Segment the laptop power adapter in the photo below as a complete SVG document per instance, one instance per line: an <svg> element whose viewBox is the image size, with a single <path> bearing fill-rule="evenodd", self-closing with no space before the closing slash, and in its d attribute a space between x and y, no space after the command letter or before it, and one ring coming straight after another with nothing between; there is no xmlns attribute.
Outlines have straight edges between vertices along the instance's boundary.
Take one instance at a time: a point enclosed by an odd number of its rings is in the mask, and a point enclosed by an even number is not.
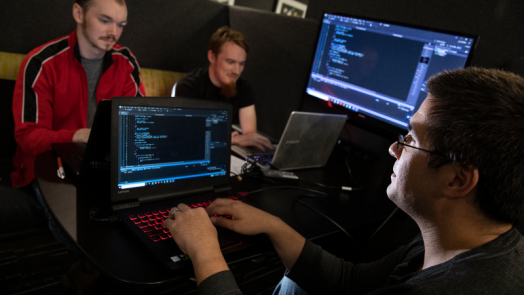
<svg viewBox="0 0 524 295"><path fill-rule="evenodd" d="M299 181L299 178L292 172L267 169L262 169L262 172L265 178L272 180L279 183L283 183L291 185L298 185Z"/></svg>

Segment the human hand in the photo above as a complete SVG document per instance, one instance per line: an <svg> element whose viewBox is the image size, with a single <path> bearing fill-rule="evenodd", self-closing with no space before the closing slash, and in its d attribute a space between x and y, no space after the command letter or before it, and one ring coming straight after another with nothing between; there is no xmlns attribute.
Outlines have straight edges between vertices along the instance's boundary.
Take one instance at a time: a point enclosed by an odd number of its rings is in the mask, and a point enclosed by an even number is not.
<svg viewBox="0 0 524 295"><path fill-rule="evenodd" d="M213 224L223 227L244 235L254 235L262 233L268 234L280 221L280 219L268 213L241 202L232 200L219 198L211 203L206 210L211 217L210 219ZM212 216L213 214L224 215L230 215L232 219Z"/></svg>
<svg viewBox="0 0 524 295"><path fill-rule="evenodd" d="M269 140L269 139L255 132L253 132L245 133L241 135L237 132L235 130L232 134L232 144L238 145L241 146L255 146L263 151L266 151L266 149L273 149L273 146Z"/></svg>
<svg viewBox="0 0 524 295"><path fill-rule="evenodd" d="M89 138L91 129L87 128L82 128L84 129L78 129L73 136L72 141L76 143L87 143Z"/></svg>
<svg viewBox="0 0 524 295"><path fill-rule="evenodd" d="M173 238L181 250L190 256L194 268L197 285L213 274L229 269L222 254L218 240L216 228L211 222L207 213L203 208L196 208L192 209L184 204L179 204L178 206L171 209L168 218L164 221L163 226L169 229Z"/></svg>
<svg viewBox="0 0 524 295"><path fill-rule="evenodd" d="M214 224L231 230L241 234L252 235L263 233L267 235L284 264L288 269L292 269L300 254L301 253L306 241L302 236L279 218L261 210L240 202L227 199L217 199L210 204L206 210L209 215L231 215L231 219L212 216L210 219Z"/></svg>
<svg viewBox="0 0 524 295"><path fill-rule="evenodd" d="M172 208L169 213L169 217L164 221L163 226L169 229L173 238L181 250L191 257L195 256L195 253L203 254L208 253L217 253L221 255L216 228L211 222L209 216L203 208L196 208L192 209L184 204L180 204L176 207Z"/></svg>

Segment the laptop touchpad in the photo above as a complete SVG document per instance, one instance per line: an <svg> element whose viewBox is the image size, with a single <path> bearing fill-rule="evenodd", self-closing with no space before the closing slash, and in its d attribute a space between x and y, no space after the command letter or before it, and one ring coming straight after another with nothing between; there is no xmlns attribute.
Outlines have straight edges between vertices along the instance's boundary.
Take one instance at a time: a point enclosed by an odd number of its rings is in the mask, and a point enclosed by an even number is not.
<svg viewBox="0 0 524 295"><path fill-rule="evenodd" d="M216 227L217 230L219 243L221 250L224 250L241 244L242 242L237 238L229 231L225 229L220 227Z"/></svg>

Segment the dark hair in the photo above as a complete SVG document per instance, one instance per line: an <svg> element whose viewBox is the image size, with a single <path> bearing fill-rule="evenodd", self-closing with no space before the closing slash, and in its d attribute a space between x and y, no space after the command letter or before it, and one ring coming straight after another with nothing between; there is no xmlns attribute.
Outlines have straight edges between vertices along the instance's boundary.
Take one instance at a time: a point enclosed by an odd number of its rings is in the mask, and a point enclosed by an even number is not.
<svg viewBox="0 0 524 295"><path fill-rule="evenodd" d="M212 36L210 40L209 46L209 50L211 50L216 56L220 53L223 45L228 42L233 42L237 45L244 49L248 54L249 50L249 47L246 39L243 34L230 28L227 26L223 26L216 31Z"/></svg>
<svg viewBox="0 0 524 295"><path fill-rule="evenodd" d="M472 164L478 168L479 176L477 201L481 210L496 220L516 224L524 222L524 78L514 74L494 69L468 68L442 72L431 77L427 82L427 88L433 104L428 115L429 122L427 138L436 151L446 156L447 158L436 155L430 157L429 166L436 169L449 162Z"/></svg>
<svg viewBox="0 0 524 295"><path fill-rule="evenodd" d="M92 1L94 0L75 0L75 3L79 4L82 8L85 14L87 11L92 4ZM126 5L125 0L114 0L121 5Z"/></svg>

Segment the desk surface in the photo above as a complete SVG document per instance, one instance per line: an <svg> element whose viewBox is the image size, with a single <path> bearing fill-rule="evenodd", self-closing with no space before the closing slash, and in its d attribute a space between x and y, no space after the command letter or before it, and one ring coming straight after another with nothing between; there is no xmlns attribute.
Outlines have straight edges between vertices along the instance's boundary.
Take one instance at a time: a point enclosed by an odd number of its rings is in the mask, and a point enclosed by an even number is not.
<svg viewBox="0 0 524 295"><path fill-rule="evenodd" d="M107 275L119 281L151 285L169 282L192 275L192 269L170 270L158 260L132 233L125 230L121 222L101 222L90 219L88 213L93 206L90 196L75 188L72 177L61 180L56 175L57 163L54 151L47 151L37 156L35 163L35 170L42 194L51 212L84 254ZM385 161L385 157L377 157L366 161L361 157L349 158L349 162L352 167L355 178L368 189L360 191L342 193L311 186L306 187L331 193L329 198L302 197L301 200L327 215L345 228L355 228L386 216L394 206L387 198L385 190L390 179L383 176L391 172L391 161ZM337 232L337 228L327 220L295 201L295 196L312 194L305 191L286 189L276 189L246 196L246 202L279 217L308 239L314 239ZM325 168L294 171L300 178L318 182L327 185L342 185L353 186L345 165L345 156L336 148ZM232 263L274 250L267 242L225 256L227 262ZM231 177L233 189L237 191L252 191L262 188L274 187L274 184L266 184L259 180L247 177L241 182Z"/></svg>

